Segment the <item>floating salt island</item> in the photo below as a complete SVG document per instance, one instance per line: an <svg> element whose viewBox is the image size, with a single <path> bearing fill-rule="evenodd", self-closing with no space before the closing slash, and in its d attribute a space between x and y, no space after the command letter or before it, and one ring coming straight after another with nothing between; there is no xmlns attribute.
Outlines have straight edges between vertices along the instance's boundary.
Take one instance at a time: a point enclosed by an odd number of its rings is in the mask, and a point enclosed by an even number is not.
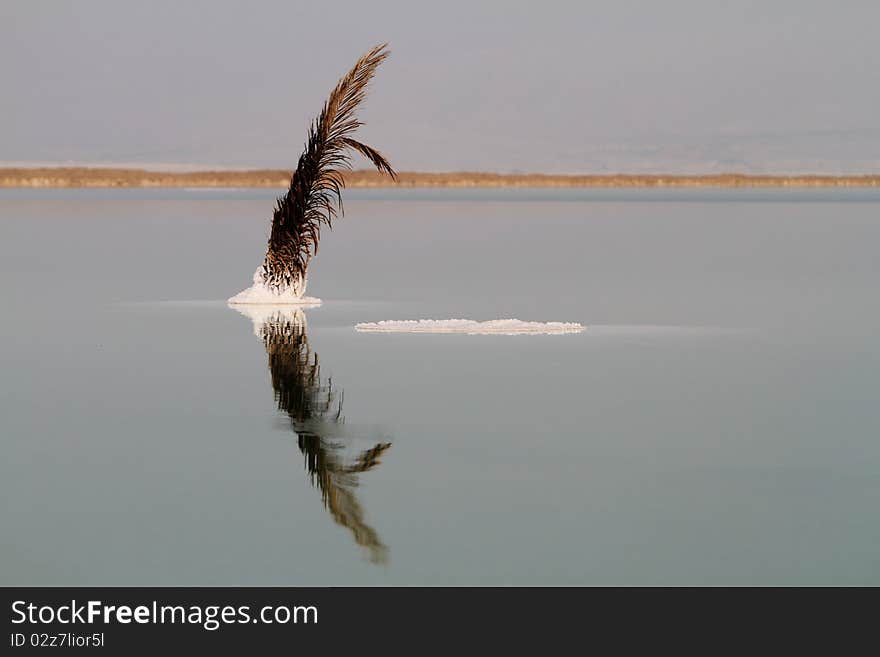
<svg viewBox="0 0 880 657"><path fill-rule="evenodd" d="M579 323L551 322L529 322L516 319L501 319L482 322L464 319L451 319L443 320L422 319L418 320L384 321L373 323L360 323L355 326L356 331L367 332L426 333L447 333L495 335L557 335L582 332L587 328Z"/></svg>
<svg viewBox="0 0 880 657"><path fill-rule="evenodd" d="M272 289L264 283L260 277L260 269L254 276L254 284L227 300L228 304L232 306L247 305L290 306L292 305L310 307L321 305L321 299L314 297L298 296L299 291L289 287L279 292Z"/></svg>

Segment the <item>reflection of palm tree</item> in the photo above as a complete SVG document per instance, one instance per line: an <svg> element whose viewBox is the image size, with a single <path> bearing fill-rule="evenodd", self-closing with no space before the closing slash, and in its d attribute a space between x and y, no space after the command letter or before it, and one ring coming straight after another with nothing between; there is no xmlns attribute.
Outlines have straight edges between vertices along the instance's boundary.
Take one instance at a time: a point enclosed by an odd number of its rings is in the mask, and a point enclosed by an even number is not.
<svg viewBox="0 0 880 657"><path fill-rule="evenodd" d="M286 413L298 438L298 445L305 458L305 465L312 483L321 493L323 503L336 523L350 530L356 543L367 550L370 562L381 563L387 562L388 551L375 530L365 522L363 509L355 493L359 474L370 470L380 463L381 456L392 444L380 442L351 459L346 459L344 452L348 442L344 440L342 408L343 394L335 390L330 379L321 379L318 356L309 349L304 312L296 306L234 306L238 310L252 318L255 332L262 340L266 348L273 387L278 408Z"/></svg>

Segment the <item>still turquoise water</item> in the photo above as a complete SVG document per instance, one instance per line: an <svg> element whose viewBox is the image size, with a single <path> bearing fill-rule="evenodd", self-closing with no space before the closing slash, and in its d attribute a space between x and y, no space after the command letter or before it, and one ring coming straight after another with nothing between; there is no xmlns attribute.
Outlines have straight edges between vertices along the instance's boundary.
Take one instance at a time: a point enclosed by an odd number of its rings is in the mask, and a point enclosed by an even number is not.
<svg viewBox="0 0 880 657"><path fill-rule="evenodd" d="M0 584L12 585L880 584L880 303L880 190L352 190L346 197L346 216L323 238L307 293L324 299L323 306L256 324L223 301L248 285L265 249L273 192L259 190L0 190L0 527ZM392 335L356 333L354 323L392 319L505 318L586 323L585 333L559 336Z"/></svg>

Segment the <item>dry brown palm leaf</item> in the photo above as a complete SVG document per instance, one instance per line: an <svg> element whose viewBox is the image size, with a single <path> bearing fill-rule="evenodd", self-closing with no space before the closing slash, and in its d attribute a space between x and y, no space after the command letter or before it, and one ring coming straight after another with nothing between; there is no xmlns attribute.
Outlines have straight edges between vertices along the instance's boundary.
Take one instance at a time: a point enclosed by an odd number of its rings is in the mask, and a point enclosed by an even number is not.
<svg viewBox="0 0 880 657"><path fill-rule="evenodd" d="M390 54L385 43L374 48L361 57L347 75L340 80L328 98L319 116L312 124L304 151L292 176L288 192L277 200L266 257L259 273L263 284L278 295L291 290L298 297L304 294L309 263L317 250L322 227L332 228L332 220L343 213L341 192L344 187L343 171L351 170L350 155L353 150L368 158L379 171L397 177L387 159L377 150L354 139L352 135L362 124L354 114L365 97L368 85L378 67Z"/></svg>

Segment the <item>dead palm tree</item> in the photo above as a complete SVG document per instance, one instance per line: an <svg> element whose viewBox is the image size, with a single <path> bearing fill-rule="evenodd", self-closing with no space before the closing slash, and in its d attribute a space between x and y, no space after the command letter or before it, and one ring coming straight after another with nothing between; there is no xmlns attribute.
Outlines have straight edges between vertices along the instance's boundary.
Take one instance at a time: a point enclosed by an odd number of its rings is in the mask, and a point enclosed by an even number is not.
<svg viewBox="0 0 880 657"><path fill-rule="evenodd" d="M351 137L362 124L355 116L355 111L365 98L367 88L378 67L388 56L387 44L381 44L363 55L333 89L320 114L310 127L308 138L286 194L277 199L265 260L254 276L254 284L261 284L273 294L301 298L305 291L310 260L316 254L322 227L332 228L332 220L343 213L341 192L344 187L343 171L351 170L350 155L353 150L368 158L379 171L397 177L391 165L379 151Z"/></svg>

